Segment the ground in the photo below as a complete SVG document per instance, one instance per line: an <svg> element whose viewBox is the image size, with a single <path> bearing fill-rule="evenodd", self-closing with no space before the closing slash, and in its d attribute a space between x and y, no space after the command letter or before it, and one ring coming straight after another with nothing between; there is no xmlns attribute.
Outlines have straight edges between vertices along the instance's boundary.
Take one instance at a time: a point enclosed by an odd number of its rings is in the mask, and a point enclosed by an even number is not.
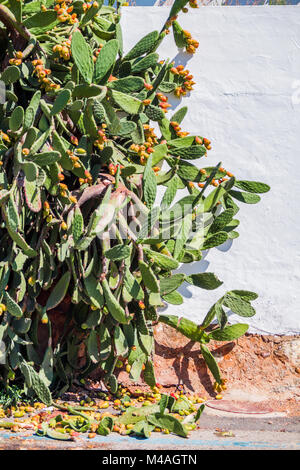
<svg viewBox="0 0 300 470"><path fill-rule="evenodd" d="M125 436L113 433L106 437L96 436L93 440L81 436L74 441L64 442L33 436L31 432L13 433L0 430L0 449L99 449L104 450L157 449L175 449L179 450L198 449L300 449L300 336L272 336L246 335L238 340L225 343L211 343L211 350L218 362L223 376L228 379L228 389L223 394L223 400L215 400L216 394L213 389L213 380L199 353L199 346L191 342L166 325L158 324L155 331L156 353L154 359L158 384L161 384L160 392L169 393L182 388L187 394L198 393L206 403L206 407L200 419L199 429L190 432L189 439L154 432L149 439ZM97 372L80 393L84 395L96 396L100 386L99 376ZM128 386L134 392L138 389L140 393L147 390L142 381L136 384L130 383L127 372L120 370L119 379L124 386ZM63 399L79 401L77 390L67 395Z"/></svg>
<svg viewBox="0 0 300 470"><path fill-rule="evenodd" d="M209 346L219 365L223 377L228 379L228 390L223 393L223 398L231 400L257 402L270 407L275 411L284 412L292 416L300 416L300 335L290 336L246 334L237 340L229 342L211 342ZM155 354L154 361L157 381L167 390L172 391L180 384L184 385L185 390L212 398L216 395L212 386L214 381L205 364L199 350L199 344L190 341L171 327L160 323L155 328ZM127 374L122 371L118 377L125 385L130 385ZM138 387L143 386L142 381Z"/></svg>
<svg viewBox="0 0 300 470"><path fill-rule="evenodd" d="M106 437L98 436L94 439L80 438L73 442L64 442L30 435L26 432L15 434L0 431L0 450L53 449L61 449L76 450L80 449L115 450L170 450L174 449L178 451L191 450L213 450L232 449L239 450L243 449L252 450L300 450L300 424L299 419L294 417L280 416L276 413L271 413L264 415L248 417L237 415L233 416L230 412L227 417L223 412L216 412L207 407L201 418L200 429L191 432L190 438L186 439L171 435L164 435L160 433L155 433L148 439L144 439L118 435L114 433Z"/></svg>

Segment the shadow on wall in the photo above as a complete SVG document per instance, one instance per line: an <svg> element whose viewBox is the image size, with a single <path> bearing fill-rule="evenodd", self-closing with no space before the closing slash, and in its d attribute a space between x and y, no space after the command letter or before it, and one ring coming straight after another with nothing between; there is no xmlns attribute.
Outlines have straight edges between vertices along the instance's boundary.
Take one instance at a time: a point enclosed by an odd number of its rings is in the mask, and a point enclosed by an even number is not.
<svg viewBox="0 0 300 470"><path fill-rule="evenodd" d="M209 250L205 250L202 254L202 259L191 264L187 264L183 263L174 273L183 273L189 275L196 273L203 273L208 271L209 266L210 262L206 258L208 254ZM189 61L193 59L193 55L186 53L183 49L178 52L178 54L170 61L174 62L174 66L183 65L185 69ZM187 299L192 297L191 286L188 282L184 282L177 290L183 297ZM232 246L234 240L227 240L225 243L215 248L216 249L222 252L228 252ZM182 98L179 99L175 97L169 95L169 100L168 101L171 105L171 109L174 110L181 104ZM168 307L160 309L160 311L165 311ZM228 312L229 314L232 312Z"/></svg>
<svg viewBox="0 0 300 470"><path fill-rule="evenodd" d="M174 62L174 66L183 65L185 69L189 61L193 59L193 55L185 52L184 53L184 49L181 49L178 53L170 62ZM176 108L181 104L182 100L182 98L177 98L172 95L167 96L169 97L168 101L171 105L170 109L174 110ZM190 96L190 93L188 93L187 96Z"/></svg>
<svg viewBox="0 0 300 470"><path fill-rule="evenodd" d="M173 274L178 273L183 273L187 275L198 273L202 273L207 272L210 262L206 258L210 250L206 250L202 252L202 259L191 264L187 264L183 263L177 270L173 272ZM190 290L192 286L188 283L184 282L177 290L183 297L187 299L191 298L194 294ZM220 251L225 252L229 251L233 243L233 240L228 240L223 244L214 248ZM167 305L159 309L160 313L167 310ZM230 315L234 313L230 311L226 313L230 316Z"/></svg>
<svg viewBox="0 0 300 470"><path fill-rule="evenodd" d="M195 273L203 273L207 271L209 266L209 262L206 258L208 254L209 250L203 251L203 256L201 260L190 264L183 264L173 273L184 273L188 275ZM174 66L182 65L186 68L187 64L193 57L193 55L186 53L183 49L171 60L174 62ZM190 290L191 285L185 282L178 288L178 292L185 298L192 298L192 293ZM220 251L225 252L229 251L233 243L233 240L227 240L225 243L215 248ZM172 96L170 96L168 101L171 105L172 110L177 109L182 100ZM162 311L166 310L163 307Z"/></svg>
<svg viewBox="0 0 300 470"><path fill-rule="evenodd" d="M209 266L210 262L206 258L210 250L205 250L202 254L202 259L191 264L182 264L176 271L176 273L183 273L189 275L196 273L203 273L208 271ZM187 298L191 298L193 294L190 290L191 285L185 282L178 288L178 292L184 297ZM226 243L214 248L220 251L225 252L229 251L232 246L234 240L227 240Z"/></svg>

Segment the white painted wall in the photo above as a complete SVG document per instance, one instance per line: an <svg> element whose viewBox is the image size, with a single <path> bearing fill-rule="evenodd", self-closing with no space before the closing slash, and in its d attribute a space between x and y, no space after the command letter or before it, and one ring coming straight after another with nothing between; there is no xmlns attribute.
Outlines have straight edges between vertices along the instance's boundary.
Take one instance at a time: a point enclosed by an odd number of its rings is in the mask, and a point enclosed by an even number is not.
<svg viewBox="0 0 300 470"><path fill-rule="evenodd" d="M197 84L191 95L180 102L172 99L173 106L189 105L189 112L183 123L183 129L206 136L212 140L213 147L205 164L216 164L219 160L240 179L251 179L265 182L271 185L272 190L263 196L259 205L242 205L238 217L241 222L239 229L240 237L231 244L210 250L203 260L190 266L184 265L180 269L187 272L213 271L225 282L219 289L208 292L185 284L180 290L185 299L184 305L169 307L167 312L190 318L199 323L209 308L228 289L248 289L258 292L260 297L255 303L257 315L249 319L252 332L262 333L295 334L300 332L300 253L300 186L298 180L300 168L300 10L297 6L244 7L206 7L181 16L180 22L201 44L195 57L179 52L169 36L158 49L163 59L169 57L178 63L188 64ZM141 36L152 30L161 28L168 13L166 8L129 7L123 9L122 25L124 29L125 49L129 50ZM230 322L240 321L240 317L231 315Z"/></svg>

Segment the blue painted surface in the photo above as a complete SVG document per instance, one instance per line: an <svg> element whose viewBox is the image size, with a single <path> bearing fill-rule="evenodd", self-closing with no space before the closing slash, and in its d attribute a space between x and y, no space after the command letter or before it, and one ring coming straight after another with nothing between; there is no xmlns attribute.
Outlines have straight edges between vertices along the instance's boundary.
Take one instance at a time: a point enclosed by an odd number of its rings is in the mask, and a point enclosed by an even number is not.
<svg viewBox="0 0 300 470"><path fill-rule="evenodd" d="M124 444L124 451L126 448L126 444L132 444L136 441L146 443L152 446L166 447L168 449L174 445L178 451L182 447L197 447L201 448L214 447L218 448L221 447L249 448L256 449L285 449L291 446L287 443L279 444L261 441L237 441L232 438L210 439L194 439L192 438L186 439L175 436L160 436L159 438L153 437L149 439L138 437L121 436L116 434L112 434L108 437L102 436L96 436L94 439L90 440L86 437L86 441L95 444ZM44 438L34 435L25 436L20 434L25 441L26 439L42 440L49 443L50 438ZM5 433L0 433L0 441L3 439L8 439L12 437L11 433L3 432ZM300 449L300 442L295 442L294 446ZM18 437L18 433L14 433L14 437Z"/></svg>

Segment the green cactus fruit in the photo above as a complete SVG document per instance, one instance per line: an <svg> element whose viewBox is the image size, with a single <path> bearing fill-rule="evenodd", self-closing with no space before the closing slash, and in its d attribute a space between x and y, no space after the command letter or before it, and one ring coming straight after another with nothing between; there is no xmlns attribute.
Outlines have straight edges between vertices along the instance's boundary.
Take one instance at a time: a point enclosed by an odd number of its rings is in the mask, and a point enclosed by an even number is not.
<svg viewBox="0 0 300 470"><path fill-rule="evenodd" d="M158 121L162 120L165 116L165 114L162 109L156 106L150 105L148 106L146 106L145 113L148 118L153 121Z"/></svg>
<svg viewBox="0 0 300 470"><path fill-rule="evenodd" d="M76 243L79 241L83 234L84 228L84 222L82 214L80 209L77 205L75 208L73 221L72 224L72 231L74 242Z"/></svg>

